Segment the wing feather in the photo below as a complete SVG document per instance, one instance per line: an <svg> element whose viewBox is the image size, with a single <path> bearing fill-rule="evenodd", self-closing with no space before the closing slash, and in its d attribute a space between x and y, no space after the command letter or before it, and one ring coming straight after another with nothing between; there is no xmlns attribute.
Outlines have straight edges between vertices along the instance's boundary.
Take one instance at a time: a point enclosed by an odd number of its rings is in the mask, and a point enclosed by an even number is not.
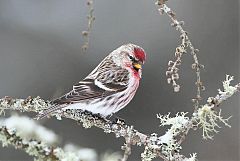
<svg viewBox="0 0 240 161"><path fill-rule="evenodd" d="M52 102L56 104L64 104L75 103L83 101L85 101L93 99L102 98L116 93L124 90L127 88L129 80L129 73L127 70L115 65L113 62L109 63L110 62L104 63L104 60L98 67L98 69L93 72L82 81L74 85L72 90L68 93L57 99L53 101ZM92 76L95 75L95 77ZM98 82L100 83L95 83Z"/></svg>

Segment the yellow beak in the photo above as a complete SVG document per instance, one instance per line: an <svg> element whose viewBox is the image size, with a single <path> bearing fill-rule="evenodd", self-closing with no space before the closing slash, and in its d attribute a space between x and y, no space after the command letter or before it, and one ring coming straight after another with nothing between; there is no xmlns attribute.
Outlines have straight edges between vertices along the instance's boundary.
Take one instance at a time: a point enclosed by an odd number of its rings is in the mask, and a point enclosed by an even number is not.
<svg viewBox="0 0 240 161"><path fill-rule="evenodd" d="M133 66L137 69L141 69L142 68L141 64L137 63L134 63Z"/></svg>

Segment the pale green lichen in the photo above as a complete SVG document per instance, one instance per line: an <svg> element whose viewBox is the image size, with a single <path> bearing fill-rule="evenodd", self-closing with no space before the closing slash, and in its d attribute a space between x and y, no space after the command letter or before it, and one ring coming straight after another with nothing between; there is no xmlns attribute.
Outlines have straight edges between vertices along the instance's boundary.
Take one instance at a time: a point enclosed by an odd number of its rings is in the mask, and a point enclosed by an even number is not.
<svg viewBox="0 0 240 161"><path fill-rule="evenodd" d="M234 77L229 75L226 75L226 79L227 80L223 81L223 89L225 90L221 91L220 89L218 90L220 95L224 95L229 96L233 95L237 89L236 88L236 87L230 85L231 81L234 80Z"/></svg>
<svg viewBox="0 0 240 161"><path fill-rule="evenodd" d="M50 102L48 101L46 101L42 99L38 96L34 98L31 98L31 100L27 102L26 107L25 105L26 110L32 109L33 110L36 112L39 112L45 109L46 109L50 106L51 106Z"/></svg>
<svg viewBox="0 0 240 161"><path fill-rule="evenodd" d="M79 160L78 156L76 154L69 152L67 152L67 153L62 150L63 149L57 148L55 149L54 150L54 154L62 161L75 161Z"/></svg>
<svg viewBox="0 0 240 161"><path fill-rule="evenodd" d="M152 149L148 148L150 147L145 146L145 149L143 153L141 153L141 157L142 161L152 161L155 157L156 159L157 154L156 156L156 153L153 152Z"/></svg>
<svg viewBox="0 0 240 161"><path fill-rule="evenodd" d="M0 114L6 109L13 109L23 111L30 111L39 112L43 110L49 108L47 107L51 106L51 105L49 101L45 101L38 96L34 98L30 97L29 97L25 99L14 99L10 97L7 97L0 99Z"/></svg>
<svg viewBox="0 0 240 161"><path fill-rule="evenodd" d="M230 84L233 79L233 77L228 75L226 75L226 79L227 80L223 81L223 91L219 90L221 89L218 90L219 94L215 97L209 97L207 101L209 103L204 105L203 104L202 108L199 108L197 112L197 119L198 117L197 125L201 127L203 130L203 134L202 134L204 139L213 139L213 133L217 133L218 132L216 129L216 128L220 128L218 121L224 124L225 126L232 127L228 124L228 120L232 117L224 118L221 115L221 108L218 113L217 111L213 109L214 107L219 105L220 103L233 95L238 90L236 86L231 86Z"/></svg>
<svg viewBox="0 0 240 161"><path fill-rule="evenodd" d="M11 117L3 119L0 119L0 126L5 126L10 130L15 130L17 131L19 136L24 139L34 138L41 141L45 142L50 145L56 143L58 139L57 135L51 130L44 127L34 120L26 116L20 116L16 114L15 114L11 116ZM29 128L24 128L27 127Z"/></svg>
<svg viewBox="0 0 240 161"><path fill-rule="evenodd" d="M195 153L191 154L190 153L190 158L186 158L181 161L197 161L197 154Z"/></svg>
<svg viewBox="0 0 240 161"><path fill-rule="evenodd" d="M42 147L47 147L47 145L45 143L36 141L29 141L23 140L23 144L27 145L27 148L25 149L26 153L27 153L31 156L40 157L41 160L42 156L40 154L39 156L40 150ZM46 155L48 154L46 153L50 153L49 147L47 150L46 148L44 149L48 151L45 151Z"/></svg>
<svg viewBox="0 0 240 161"><path fill-rule="evenodd" d="M221 116L221 110L219 110L219 112L213 110L211 106L207 105L204 105L202 108L198 109L198 120L199 120L197 124L199 126L203 129L203 134L202 132L203 139L213 139L213 133L218 133L218 130L217 132L216 128L220 128L219 124L218 126L218 121L223 123L225 126L232 127L226 122L232 117L226 118L226 119Z"/></svg>
<svg viewBox="0 0 240 161"><path fill-rule="evenodd" d="M185 129L189 122L189 117L185 116L188 114L184 112L183 112L175 114L175 117L170 117L170 113L166 115L162 115L158 114L157 117L158 118L160 119L160 126L171 126L163 136L159 137L159 139L158 144L160 145L162 153L168 158L173 159L174 157L174 153L172 152L177 152L182 148L178 143L176 139L177 136L181 133L183 129Z"/></svg>
<svg viewBox="0 0 240 161"><path fill-rule="evenodd" d="M92 128L90 127L94 126L94 122L91 120L86 119L82 118L84 119L81 118L81 121L84 128Z"/></svg>
<svg viewBox="0 0 240 161"><path fill-rule="evenodd" d="M2 100L0 104L0 115L3 115L1 114L5 115L5 111L4 111L6 107L9 107L7 100Z"/></svg>
<svg viewBox="0 0 240 161"><path fill-rule="evenodd" d="M0 140L2 143L3 148L4 147L8 146L9 142L6 136L1 133L0 134Z"/></svg>
<svg viewBox="0 0 240 161"><path fill-rule="evenodd" d="M160 141L159 143L160 143L161 150L164 155L171 160L174 159L174 153L175 153L179 152L182 147L178 144L174 134L171 130L170 128L163 136L159 137Z"/></svg>
<svg viewBox="0 0 240 161"><path fill-rule="evenodd" d="M3 146L11 145L17 149L21 149L25 151L25 152L36 159L33 160L40 161L52 161L52 159L49 154L51 153L51 148L49 147L44 143L38 141L32 140L27 140L20 137L15 131L16 130L10 130L5 127L0 127L0 141L1 141ZM58 158L55 159L58 160Z"/></svg>
<svg viewBox="0 0 240 161"><path fill-rule="evenodd" d="M83 159L81 156L83 153L80 154L79 151L76 153L68 151L68 152L63 151L62 149L57 147L55 148L47 146L48 145L43 142L38 142L40 141L22 139L15 131L10 130L4 127L1 127L0 136L0 142L1 140L3 146L12 145L16 148L21 149L22 149L28 154L31 156L34 156L34 160L37 161L78 161Z"/></svg>
<svg viewBox="0 0 240 161"><path fill-rule="evenodd" d="M175 117L170 117L170 113L166 115L162 115L158 114L157 117L159 120L160 118L160 126L165 126L169 125L171 126L170 131L175 135L176 135L181 131L179 131L180 129L185 127L189 121L189 118L186 116L187 112L180 112L175 115Z"/></svg>

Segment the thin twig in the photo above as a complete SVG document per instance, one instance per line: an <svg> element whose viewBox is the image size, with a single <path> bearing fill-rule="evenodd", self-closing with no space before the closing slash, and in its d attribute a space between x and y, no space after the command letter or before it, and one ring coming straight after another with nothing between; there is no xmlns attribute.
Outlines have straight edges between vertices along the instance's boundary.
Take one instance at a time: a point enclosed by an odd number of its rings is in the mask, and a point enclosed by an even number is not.
<svg viewBox="0 0 240 161"><path fill-rule="evenodd" d="M87 4L88 8L89 11L87 16L88 22L87 29L86 31L82 31L82 35L84 39L84 44L82 46L82 50L85 52L89 47L90 38L90 34L94 20L95 20L95 18L93 14L94 10L93 5L93 0L87 0Z"/></svg>
<svg viewBox="0 0 240 161"><path fill-rule="evenodd" d="M128 132L129 137L125 137L126 144L125 142L124 146L122 146L122 150L124 150L124 154L122 160L120 161L127 161L128 157L131 153L131 138L133 127L134 126L130 126L129 133Z"/></svg>
<svg viewBox="0 0 240 161"><path fill-rule="evenodd" d="M174 91L179 91L180 86L176 83L176 81L179 77L178 72L177 74L178 69L176 66L180 65L181 61L181 57L183 53L186 53L186 48L189 48L193 57L194 62L191 67L195 70L196 74L196 81L197 91L196 98L193 99L194 103L195 111L196 112L199 107L199 102L201 99L201 91L205 89L201 80L200 74L200 70L204 67L201 63L200 65L197 55L197 53L199 50L194 47L191 41L188 36L187 32L182 27L184 23L183 21L178 21L176 18L176 14L165 4L166 0L157 0L156 5L158 5L160 14L166 13L169 17L171 19L172 23L171 25L176 28L176 30L180 32L180 36L182 40L182 41L181 45L176 48L175 56L178 58L173 63L172 60L169 64L169 69L166 74L172 77L168 78L168 82L173 84L174 88Z"/></svg>

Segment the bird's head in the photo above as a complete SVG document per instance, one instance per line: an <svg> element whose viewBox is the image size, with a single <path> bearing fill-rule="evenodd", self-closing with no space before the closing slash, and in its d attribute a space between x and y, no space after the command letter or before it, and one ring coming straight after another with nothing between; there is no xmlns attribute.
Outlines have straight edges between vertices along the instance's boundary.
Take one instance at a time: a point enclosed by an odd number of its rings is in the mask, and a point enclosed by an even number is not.
<svg viewBox="0 0 240 161"><path fill-rule="evenodd" d="M144 63L146 59L146 54L144 50L140 47L136 45L132 44L125 44L127 45L123 45L111 53L113 60L117 65L128 70L134 74L136 76L140 78L141 76L142 70L142 66Z"/></svg>

